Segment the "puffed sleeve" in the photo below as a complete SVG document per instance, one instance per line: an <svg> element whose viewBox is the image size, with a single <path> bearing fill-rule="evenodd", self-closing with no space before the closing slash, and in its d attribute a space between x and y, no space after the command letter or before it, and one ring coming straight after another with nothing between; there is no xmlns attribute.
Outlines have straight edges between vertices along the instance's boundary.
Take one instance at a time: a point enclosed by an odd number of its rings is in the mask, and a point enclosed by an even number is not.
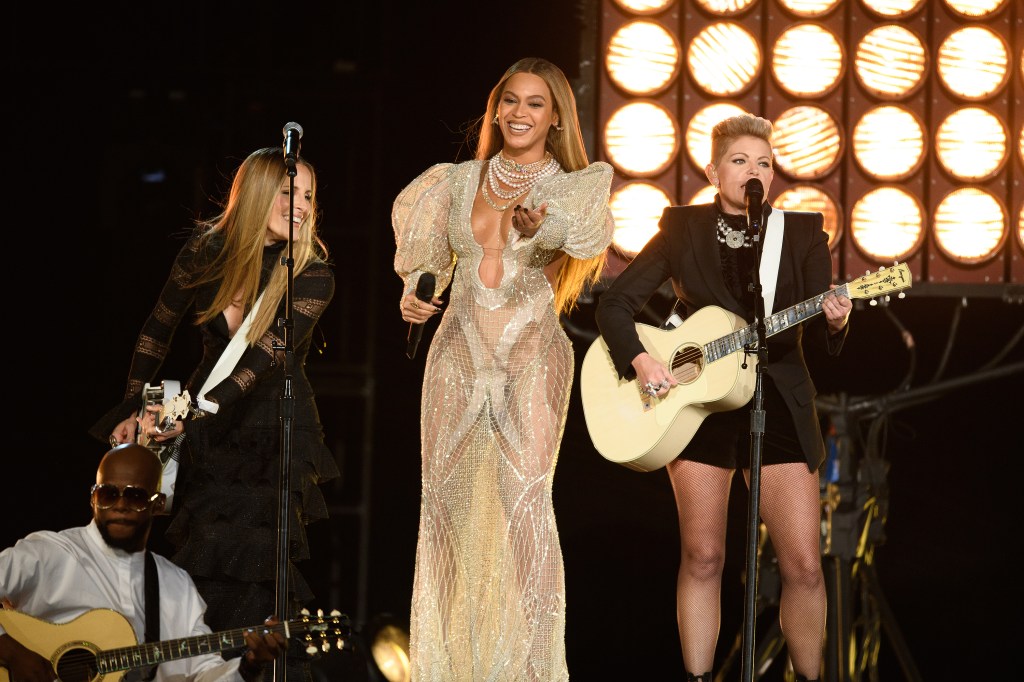
<svg viewBox="0 0 1024 682"><path fill-rule="evenodd" d="M403 296L414 290L420 275L424 272L435 273L437 280L435 289L438 293L447 287L451 279L455 263L455 257L448 240L448 225L452 204L451 178L456 166L450 163L443 163L432 166L417 177L399 193L392 207L392 225L395 233L396 249L394 269L404 282Z"/></svg>
<svg viewBox="0 0 1024 682"><path fill-rule="evenodd" d="M560 173L538 181L531 198L531 208L539 208L544 202L548 204L544 220L540 228L532 238L526 239L512 230L513 248L522 248L532 240L538 248L562 251L575 258L586 259L597 256L611 243L614 227L614 221L608 204L613 171L612 167L604 162L594 162L584 169L567 173Z"/></svg>

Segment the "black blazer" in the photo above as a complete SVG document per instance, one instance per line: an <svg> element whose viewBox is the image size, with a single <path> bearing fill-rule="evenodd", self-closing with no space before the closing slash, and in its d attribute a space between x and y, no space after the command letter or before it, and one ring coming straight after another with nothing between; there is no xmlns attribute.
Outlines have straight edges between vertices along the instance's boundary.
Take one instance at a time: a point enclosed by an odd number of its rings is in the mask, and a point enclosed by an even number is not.
<svg viewBox="0 0 1024 682"><path fill-rule="evenodd" d="M636 375L630 362L644 350L636 331L634 318L663 283L670 278L675 293L688 315L707 305L715 305L748 319L748 314L728 289L721 270L716 233L716 208L714 204L666 207L659 224L659 231L601 296L596 313L596 321L621 378L631 379ZM827 291L832 281L832 261L821 213L787 211L773 310L777 312ZM780 391L792 415L805 457L811 470L816 470L824 459L825 451L814 401L816 390L805 361L802 347L803 327L803 323L773 335L767 343L768 353L765 368ZM829 355L837 355L841 350L849 325L833 336L825 329L822 339Z"/></svg>

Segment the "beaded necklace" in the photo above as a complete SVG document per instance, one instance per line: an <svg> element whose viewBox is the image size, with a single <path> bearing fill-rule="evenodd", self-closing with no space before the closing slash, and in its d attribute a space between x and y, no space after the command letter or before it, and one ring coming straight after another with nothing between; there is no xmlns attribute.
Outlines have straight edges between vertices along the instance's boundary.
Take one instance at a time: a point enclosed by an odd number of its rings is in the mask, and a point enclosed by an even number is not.
<svg viewBox="0 0 1024 682"><path fill-rule="evenodd" d="M730 249L749 248L753 245L753 236L744 232L731 227L724 221L723 217L719 214L717 217L717 238L720 243L727 245Z"/></svg>
<svg viewBox="0 0 1024 682"><path fill-rule="evenodd" d="M486 181L481 185L481 191L486 201L493 209L502 212L509 208L517 199L531 190L538 180L554 174L560 170L560 165L550 153L546 152L544 158L534 163L523 165L505 158L500 151L488 161ZM492 193L500 199L509 201L506 205L500 206L490 197ZM511 189L503 190L498 181Z"/></svg>

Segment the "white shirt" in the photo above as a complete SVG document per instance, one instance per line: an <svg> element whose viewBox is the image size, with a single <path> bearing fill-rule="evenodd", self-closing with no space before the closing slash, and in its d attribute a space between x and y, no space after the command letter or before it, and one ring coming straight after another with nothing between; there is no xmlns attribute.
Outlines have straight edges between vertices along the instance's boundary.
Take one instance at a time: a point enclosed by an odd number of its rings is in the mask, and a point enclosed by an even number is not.
<svg viewBox="0 0 1024 682"><path fill-rule="evenodd" d="M66 623L93 609L111 609L125 616L135 630L136 642L125 642L121 647L143 642L145 633L144 552L129 553L106 545L94 520L89 525L56 532L44 531L32 533L0 553L0 599L5 600L17 611L51 623ZM153 554L159 575L160 641L211 634L203 618L206 606L188 573L160 555ZM237 658L226 662L219 654L203 654L161 663L154 682L242 682Z"/></svg>

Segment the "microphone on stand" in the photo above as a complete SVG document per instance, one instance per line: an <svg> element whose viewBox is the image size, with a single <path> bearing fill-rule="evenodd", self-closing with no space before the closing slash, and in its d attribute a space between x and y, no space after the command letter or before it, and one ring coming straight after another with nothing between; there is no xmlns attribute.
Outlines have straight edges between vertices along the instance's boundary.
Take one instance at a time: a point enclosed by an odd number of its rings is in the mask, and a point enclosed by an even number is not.
<svg viewBox="0 0 1024 682"><path fill-rule="evenodd" d="M745 185L745 203L748 222L748 232L759 234L762 227L762 218L763 216L762 205L764 198L764 189L761 181L755 178L750 178Z"/></svg>
<svg viewBox="0 0 1024 682"><path fill-rule="evenodd" d="M300 146L300 141L303 134L303 130L301 125L295 122L290 122L285 124L282 131L284 137L282 145L285 161L288 168L294 168L299 156Z"/></svg>
<svg viewBox="0 0 1024 682"><path fill-rule="evenodd" d="M436 278L434 274L427 272L423 272L417 282L415 297L421 301L428 302L432 301L436 283ZM406 354L409 359L414 359L423 333L424 323L410 323L407 339L407 350Z"/></svg>

